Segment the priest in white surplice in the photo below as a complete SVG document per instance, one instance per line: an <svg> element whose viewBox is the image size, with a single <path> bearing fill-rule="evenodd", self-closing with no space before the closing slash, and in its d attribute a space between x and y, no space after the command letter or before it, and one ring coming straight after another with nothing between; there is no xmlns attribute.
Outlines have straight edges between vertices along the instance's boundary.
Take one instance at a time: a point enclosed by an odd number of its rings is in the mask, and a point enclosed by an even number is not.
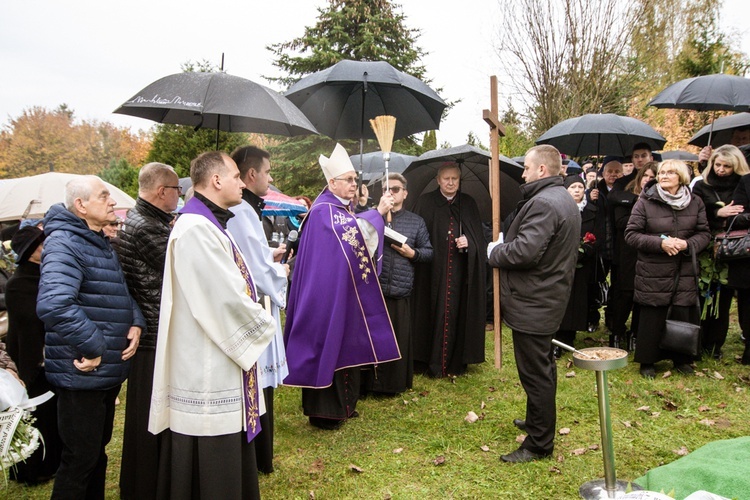
<svg viewBox="0 0 750 500"><path fill-rule="evenodd" d="M209 152L198 156L191 164L191 174L195 195L183 208L170 236L167 250L160 316L149 430L155 434L163 431L157 498L208 498L239 499L260 498L253 438L260 430L259 416L264 411L262 392L258 388L256 364L275 334L275 321L257 302L257 292L245 260L226 231L226 221L234 215L227 209L241 202L243 185L236 165L230 157L220 152Z"/></svg>
<svg viewBox="0 0 750 500"><path fill-rule="evenodd" d="M289 265L280 263L286 247L282 244L279 248L269 248L262 222L263 197L268 193L269 185L273 180L270 173L271 167L269 153L254 146L244 146L235 150L231 156L239 168L241 179L245 185L242 196L242 203L231 208L235 216L228 221L227 229L234 238L248 265L261 298L260 302L269 310L274 318L277 329L274 339L258 361L260 386L263 390L266 407L266 412L261 418L262 431L254 440L259 471L267 474L273 472L273 398L274 388L280 386L288 373L288 369L280 320L280 309L286 307L286 294Z"/></svg>

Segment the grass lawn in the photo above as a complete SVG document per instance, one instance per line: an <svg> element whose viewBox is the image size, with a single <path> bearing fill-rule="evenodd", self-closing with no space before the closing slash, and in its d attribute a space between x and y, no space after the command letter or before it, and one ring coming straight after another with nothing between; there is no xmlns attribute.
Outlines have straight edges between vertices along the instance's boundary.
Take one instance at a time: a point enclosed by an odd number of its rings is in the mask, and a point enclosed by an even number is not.
<svg viewBox="0 0 750 500"><path fill-rule="evenodd" d="M452 380L415 377L413 390L396 398L366 398L358 403L359 418L351 420L337 432L313 429L302 414L299 389L286 387L276 390L276 472L259 480L263 498L335 499L346 498L441 498L578 499L578 488L584 481L604 477L594 373L570 366L568 354L558 364L558 430L569 429L569 433L557 435L554 458L527 464L504 464L498 457L516 448L519 432L512 424L512 419L524 417L525 395L518 382L509 331L504 331L504 367L498 371L493 368L491 332L488 332L487 363L472 367L467 375ZM694 377L676 374L663 378L672 362L657 363L657 379L648 381L639 376L637 363L608 373L617 475L619 479L635 479L650 469L674 461L683 447L690 452L711 441L750 435L750 367L740 365L737 358L742 352L735 316L722 361L705 360L698 363ZM124 404L117 408L115 435L109 447L108 498L118 498L118 480ZM28 488L12 483L0 486L0 498L25 499L50 498L51 484ZM604 335L600 332L592 334L579 333L578 344L591 343ZM471 425L463 419L472 410L481 418Z"/></svg>

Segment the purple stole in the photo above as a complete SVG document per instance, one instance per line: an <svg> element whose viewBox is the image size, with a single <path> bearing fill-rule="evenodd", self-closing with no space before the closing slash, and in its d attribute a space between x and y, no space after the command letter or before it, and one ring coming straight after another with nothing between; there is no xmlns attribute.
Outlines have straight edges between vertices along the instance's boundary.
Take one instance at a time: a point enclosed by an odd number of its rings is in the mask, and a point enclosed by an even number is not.
<svg viewBox="0 0 750 500"><path fill-rule="evenodd" d="M249 371L242 370L243 378L243 397L246 411L245 415L248 443L261 431L259 408L259 399L256 363ZM192 197L180 211L180 215L188 213L203 216L213 224L229 239L233 253L234 261L247 284L246 292L254 302L257 298L255 287L248 269L241 254L229 236L208 207L198 198Z"/></svg>

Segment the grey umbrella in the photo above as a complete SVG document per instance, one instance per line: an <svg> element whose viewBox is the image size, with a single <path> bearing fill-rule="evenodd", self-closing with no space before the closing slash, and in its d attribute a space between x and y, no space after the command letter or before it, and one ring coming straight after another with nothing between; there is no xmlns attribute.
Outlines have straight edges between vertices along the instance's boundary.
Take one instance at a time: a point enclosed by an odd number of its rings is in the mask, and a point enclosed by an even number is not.
<svg viewBox="0 0 750 500"><path fill-rule="evenodd" d="M378 151L360 155L353 155L349 157L354 165L362 164L362 180L366 183L381 178L385 172L385 166L382 152ZM401 173L418 157L414 156L401 154L392 152L390 153L389 170L392 173Z"/></svg>
<svg viewBox="0 0 750 500"><path fill-rule="evenodd" d="M647 124L637 119L613 114L588 114L566 120L552 127L536 140L536 144L549 144L554 146L562 153L577 157L592 155L605 155L626 156L631 154L634 146L639 143L647 143L652 150L661 150L667 140Z"/></svg>
<svg viewBox="0 0 750 500"><path fill-rule="evenodd" d="M410 165L403 173L408 182L409 195L405 203L405 208L411 209L422 194L438 189L436 178L437 171L444 163L457 163L462 169L460 191L473 197L477 203L483 222L490 222L492 215L492 202L489 189L489 169L490 153L470 145L463 145L453 148L433 150L422 155ZM501 207L501 220L508 216L516 207L521 198L519 187L522 182L523 167L507 157L500 155Z"/></svg>
<svg viewBox="0 0 750 500"><path fill-rule="evenodd" d="M745 112L719 118L715 120L710 124L703 127L689 140L688 144L703 147L708 144L709 136L711 136L711 146L715 148L730 143L735 129L742 128L750 126L750 113Z"/></svg>
<svg viewBox="0 0 750 500"><path fill-rule="evenodd" d="M189 72L170 75L151 83L120 106L113 112L144 118L158 122L233 132L254 132L289 136L316 134L316 129L299 109L285 97L271 89L243 78L220 72L210 73Z"/></svg>

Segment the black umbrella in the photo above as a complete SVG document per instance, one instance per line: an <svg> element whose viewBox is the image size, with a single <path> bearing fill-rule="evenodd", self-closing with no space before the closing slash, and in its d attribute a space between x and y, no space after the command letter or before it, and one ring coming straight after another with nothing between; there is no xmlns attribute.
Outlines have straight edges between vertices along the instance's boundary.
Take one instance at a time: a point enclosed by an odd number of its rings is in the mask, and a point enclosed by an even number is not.
<svg viewBox="0 0 750 500"><path fill-rule="evenodd" d="M700 111L732 111L741 112L750 110L750 79L733 75L719 74L714 74L685 79L671 85L659 93L649 104L658 108L686 109Z"/></svg>
<svg viewBox="0 0 750 500"><path fill-rule="evenodd" d="M483 222L490 222L492 215L492 202L489 189L489 169L490 153L469 145L463 145L453 148L433 150L422 155L410 165L403 173L408 182L409 196L405 202L405 207L410 210L422 194L438 189L436 178L438 169L444 164L449 162L458 164L461 168L460 191L473 197L477 203ZM521 198L519 187L522 182L523 166L500 154L501 220L508 216L516 207Z"/></svg>
<svg viewBox="0 0 750 500"><path fill-rule="evenodd" d="M360 155L353 155L349 157L354 165L362 164L362 177L363 182L367 183L371 181L378 180L385 174L385 167L383 153L379 151ZM401 154L392 152L390 153L389 170L392 173L401 173L418 157L414 156Z"/></svg>
<svg viewBox="0 0 750 500"><path fill-rule="evenodd" d="M289 136L316 134L316 129L298 108L282 95L271 89L243 78L220 72L212 73L188 72L170 75L153 82L127 101L113 112L144 118L158 122L207 128L217 130L217 143L219 130L230 132L253 132Z"/></svg>
<svg viewBox="0 0 750 500"><path fill-rule="evenodd" d="M730 144L735 129L742 128L750 126L750 113L746 112L719 118L715 120L710 124L703 127L689 140L688 144L704 147L708 144L709 136L711 136L711 146L715 148L725 144Z"/></svg>
<svg viewBox="0 0 750 500"><path fill-rule="evenodd" d="M719 74L714 74L685 79L671 85L658 94L649 104L658 108L685 109L699 111L726 111L745 112L750 110L750 79L733 75ZM713 142L711 136L714 131L709 124L707 144Z"/></svg>
<svg viewBox="0 0 750 500"><path fill-rule="evenodd" d="M626 156L631 154L634 146L639 143L647 143L652 150L662 149L667 140L647 124L637 119L613 114L589 114L566 120L552 127L536 140L536 144L549 144L554 146L562 153L572 156L578 157L590 155L603 155Z"/></svg>
<svg viewBox="0 0 750 500"><path fill-rule="evenodd" d="M310 120L319 132L334 139L375 139L374 133L367 124L368 120L383 115L391 115L397 118L394 140L420 132L438 129L446 103L428 86L420 80L395 68L385 61L356 61L344 60L326 69L302 78L284 93Z"/></svg>
<svg viewBox="0 0 750 500"><path fill-rule="evenodd" d="M698 155L686 151L678 150L672 151L662 151L660 154L662 160L673 159L685 161L698 161Z"/></svg>

